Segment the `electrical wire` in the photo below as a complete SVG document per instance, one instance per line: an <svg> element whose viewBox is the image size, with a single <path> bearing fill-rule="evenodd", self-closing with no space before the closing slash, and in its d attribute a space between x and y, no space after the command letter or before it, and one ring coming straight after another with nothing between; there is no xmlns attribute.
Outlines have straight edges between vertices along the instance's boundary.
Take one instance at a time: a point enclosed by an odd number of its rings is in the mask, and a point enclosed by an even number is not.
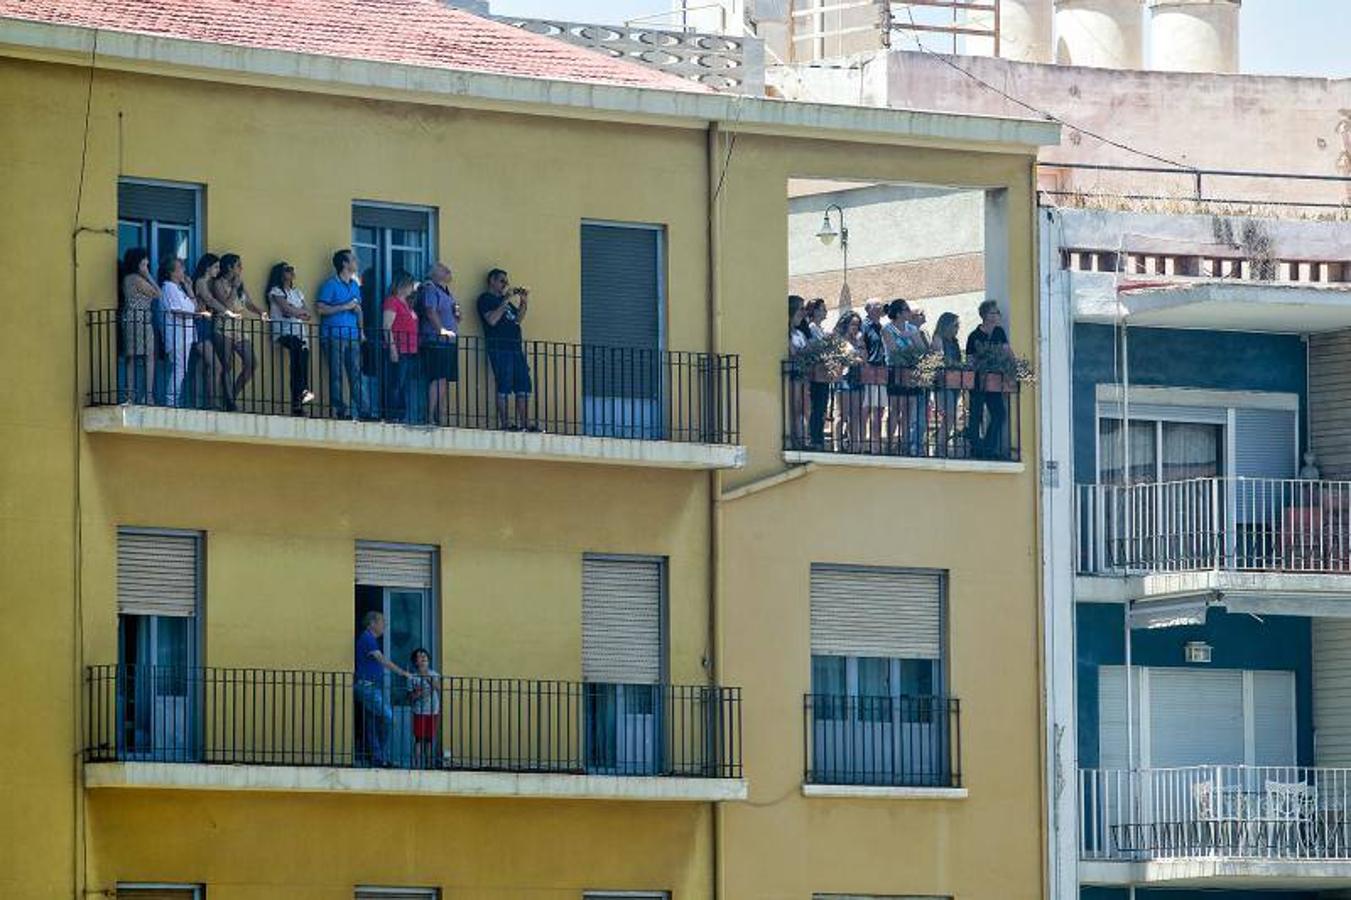
<svg viewBox="0 0 1351 900"><path fill-rule="evenodd" d="M912 34L907 34L915 43L920 52L934 58L990 91L1015 104L1045 119L1093 138L1112 147L1189 172L1196 172L1197 168L1126 144L1070 122L1007 92L947 58L947 56L930 50ZM891 30L906 35L906 25L891 23ZM906 10L911 26L917 28L912 9L907 6Z"/></svg>

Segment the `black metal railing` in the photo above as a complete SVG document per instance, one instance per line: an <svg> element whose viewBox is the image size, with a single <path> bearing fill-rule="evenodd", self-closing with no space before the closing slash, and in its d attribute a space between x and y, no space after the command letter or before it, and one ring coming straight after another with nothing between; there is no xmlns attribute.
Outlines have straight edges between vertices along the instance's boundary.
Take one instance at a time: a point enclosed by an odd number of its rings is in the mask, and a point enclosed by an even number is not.
<svg viewBox="0 0 1351 900"><path fill-rule="evenodd" d="M871 697L846 695L806 694L804 704L805 781L817 784L925 787L961 787L960 756L960 708L958 699L932 696Z"/></svg>
<svg viewBox="0 0 1351 900"><path fill-rule="evenodd" d="M344 672L102 665L86 669L83 755L86 762L133 761L301 766L367 767L727 778L741 778L741 700L739 688L439 676L419 685L393 675L372 684Z"/></svg>
<svg viewBox="0 0 1351 900"><path fill-rule="evenodd" d="M471 335L406 354L391 354L391 337L327 332L307 323L205 319L129 323L114 309L88 312L90 371L89 406L136 404L341 419L346 418L475 429L524 428L560 434L690 443L735 444L739 439L739 357L731 355L538 341L503 347ZM152 329L154 341L125 339L130 326ZM525 421L518 420L515 395L528 392ZM498 389L512 394L505 404L499 402ZM128 355L130 349L145 349L144 355ZM301 403L308 389L314 398Z"/></svg>
<svg viewBox="0 0 1351 900"><path fill-rule="evenodd" d="M914 368L859 365L832 382L821 370L805 369L789 359L782 365L782 408L785 449L801 451L895 457L1016 461L1021 459L1020 387L1016 379L964 369L940 369L933 379L923 384Z"/></svg>

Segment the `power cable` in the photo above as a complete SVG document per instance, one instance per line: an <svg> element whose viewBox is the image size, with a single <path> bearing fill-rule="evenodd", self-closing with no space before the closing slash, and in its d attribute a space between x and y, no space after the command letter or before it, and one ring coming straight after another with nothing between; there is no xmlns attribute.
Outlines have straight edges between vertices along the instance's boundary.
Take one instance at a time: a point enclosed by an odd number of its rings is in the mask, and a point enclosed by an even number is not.
<svg viewBox="0 0 1351 900"><path fill-rule="evenodd" d="M920 52L934 58L990 91L1015 104L1047 120L1091 137L1117 149L1190 172L1197 172L1195 167L1131 146L1070 122L1007 92L952 61L945 55L930 51L915 35L906 35L912 38ZM918 29L912 8L905 6L911 27ZM892 31L905 34L907 27L893 23L890 27Z"/></svg>

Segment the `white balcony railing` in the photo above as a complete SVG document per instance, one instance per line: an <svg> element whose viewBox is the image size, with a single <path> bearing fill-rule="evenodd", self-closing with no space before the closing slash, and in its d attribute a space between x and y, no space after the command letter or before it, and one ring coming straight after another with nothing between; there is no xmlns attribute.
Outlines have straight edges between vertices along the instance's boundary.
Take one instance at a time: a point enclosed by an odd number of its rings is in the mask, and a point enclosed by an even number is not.
<svg viewBox="0 0 1351 900"><path fill-rule="evenodd" d="M1081 574L1115 574L1216 570L1260 572L1351 573L1351 481L1325 481L1231 477L1209 477L1123 486L1095 484L1079 486L1077 498L1078 569Z"/></svg>
<svg viewBox="0 0 1351 900"><path fill-rule="evenodd" d="M1136 860L1213 858L1295 860L1351 860L1351 769L1214 765L1179 768L1130 770L1087 769L1079 771L1081 858L1089 860Z"/></svg>

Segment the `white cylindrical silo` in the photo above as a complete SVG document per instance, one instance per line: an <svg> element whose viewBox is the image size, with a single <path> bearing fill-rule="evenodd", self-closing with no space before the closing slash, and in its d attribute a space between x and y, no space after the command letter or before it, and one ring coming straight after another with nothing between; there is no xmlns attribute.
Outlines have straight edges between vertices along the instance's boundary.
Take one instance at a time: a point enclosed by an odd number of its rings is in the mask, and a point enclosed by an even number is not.
<svg viewBox="0 0 1351 900"><path fill-rule="evenodd" d="M1239 45L1238 41L1241 0L1150 0L1150 69L1171 71L1221 73L1237 73L1239 65Z"/></svg>
<svg viewBox="0 0 1351 900"><path fill-rule="evenodd" d="M1060 64L1136 70L1143 65L1143 46L1142 0L1057 0L1055 10L1056 62Z"/></svg>
<svg viewBox="0 0 1351 900"><path fill-rule="evenodd" d="M1054 9L1052 0L1000 0L1000 31L999 54L1003 58L1025 62L1050 63L1054 61L1052 46Z"/></svg>

